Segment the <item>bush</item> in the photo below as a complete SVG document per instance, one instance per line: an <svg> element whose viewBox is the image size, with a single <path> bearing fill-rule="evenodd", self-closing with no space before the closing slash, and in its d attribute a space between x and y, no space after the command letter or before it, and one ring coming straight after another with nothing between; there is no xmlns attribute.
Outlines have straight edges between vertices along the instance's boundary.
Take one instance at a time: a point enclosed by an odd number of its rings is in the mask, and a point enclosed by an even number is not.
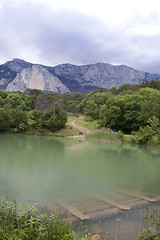
<svg viewBox="0 0 160 240"><path fill-rule="evenodd" d="M154 211L149 212L147 211L144 215L144 221L143 219L144 224L144 228L140 234L138 235L137 239L140 240L160 240L160 214L158 210L156 208L152 210Z"/></svg>
<svg viewBox="0 0 160 240"><path fill-rule="evenodd" d="M67 115L64 111L60 109L58 105L55 105L54 108L53 108L49 110L45 113L41 112L42 111L35 110L32 112L31 119L33 120L33 124L36 128L41 129L41 128L48 129L53 132L54 132L62 128L64 128L67 121Z"/></svg>
<svg viewBox="0 0 160 240"><path fill-rule="evenodd" d="M30 239L39 240L82 240L89 239L89 236L82 237L82 235L77 233L72 229L70 224L65 223L58 219L54 214L49 215L43 213L39 214L36 206L30 205L27 206L27 209L23 209L21 206L17 204L16 200L15 198L12 202L6 201L4 197L2 197L0 203L0 240L6 240L10 239L13 240L32 240Z"/></svg>

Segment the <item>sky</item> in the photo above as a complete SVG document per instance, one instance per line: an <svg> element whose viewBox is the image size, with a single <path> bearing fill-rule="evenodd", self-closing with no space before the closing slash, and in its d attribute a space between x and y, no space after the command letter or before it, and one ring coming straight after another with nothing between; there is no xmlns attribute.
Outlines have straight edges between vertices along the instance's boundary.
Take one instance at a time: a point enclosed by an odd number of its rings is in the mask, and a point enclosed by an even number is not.
<svg viewBox="0 0 160 240"><path fill-rule="evenodd" d="M127 65L136 69L153 73L160 73L160 0L65 0L0 0L0 65L15 58L19 58L30 62L53 66L64 63L69 63L79 65L96 63L101 62L109 63L115 65Z"/></svg>

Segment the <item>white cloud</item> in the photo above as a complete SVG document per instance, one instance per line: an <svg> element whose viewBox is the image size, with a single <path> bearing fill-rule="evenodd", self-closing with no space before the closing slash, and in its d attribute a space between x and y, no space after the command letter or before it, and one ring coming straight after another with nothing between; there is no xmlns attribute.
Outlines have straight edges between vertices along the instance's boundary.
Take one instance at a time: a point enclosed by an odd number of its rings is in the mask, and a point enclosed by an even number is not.
<svg viewBox="0 0 160 240"><path fill-rule="evenodd" d="M51 65L67 62L75 64L84 64L98 62L106 62L130 65L139 69L155 71L160 71L157 67L159 63L159 56L160 48L159 44L160 32L160 15L159 2L156 0L136 0L132 1L124 0L113 0L111 1L105 0L29 0L0 0L0 26L1 30L0 41L0 53L1 51L0 61L16 57L23 58L28 61L36 62Z"/></svg>

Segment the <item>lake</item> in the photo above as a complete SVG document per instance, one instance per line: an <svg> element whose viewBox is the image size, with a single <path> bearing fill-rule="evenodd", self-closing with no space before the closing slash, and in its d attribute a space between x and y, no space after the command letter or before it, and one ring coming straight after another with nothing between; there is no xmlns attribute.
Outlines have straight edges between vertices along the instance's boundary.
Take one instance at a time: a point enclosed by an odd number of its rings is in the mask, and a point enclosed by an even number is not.
<svg viewBox="0 0 160 240"><path fill-rule="evenodd" d="M85 209L87 216L93 216L93 221L86 221L92 230L93 226L97 227L96 231L102 232L112 228L112 232L119 231L121 233L118 239L127 239L127 235L123 228L123 225L128 226L127 231L136 233L140 230L139 222L140 224L139 216L143 216L140 212L145 207L152 206L150 201L145 202L144 196L153 196L152 194L160 195L160 176L159 172L160 166L160 149L152 147L124 144L112 142L94 141L81 141L70 139L49 137L17 135L6 135L0 134L0 189L1 195L6 195L10 200L14 197L23 204L32 203L38 203L39 206L51 207L57 206L58 201L67 203L71 206L77 207L79 203L79 209ZM112 205L117 208L116 203L120 201L121 204L119 212L111 218L105 218L105 214L100 215L106 206ZM127 212L122 206L133 206L134 204L126 205L133 200L137 202L137 197L135 193L143 196L138 199L143 200L138 209L135 204L134 208ZM88 207L92 207L92 212L87 212ZM96 208L97 214L93 214ZM112 224L116 219L116 225ZM102 207L99 201L103 202Z"/></svg>

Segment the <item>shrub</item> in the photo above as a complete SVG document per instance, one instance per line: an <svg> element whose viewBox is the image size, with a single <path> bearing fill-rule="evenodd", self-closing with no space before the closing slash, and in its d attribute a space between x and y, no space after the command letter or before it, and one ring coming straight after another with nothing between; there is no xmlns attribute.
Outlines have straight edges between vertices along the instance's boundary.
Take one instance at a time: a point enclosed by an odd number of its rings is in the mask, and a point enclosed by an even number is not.
<svg viewBox="0 0 160 240"><path fill-rule="evenodd" d="M0 240L7 240L9 239L14 240L32 240L30 239L39 240L83 240L90 238L86 235L84 238L79 232L79 234L74 231L69 223L68 224L59 219L56 215L52 214L49 216L45 213L38 213L36 206L30 205L27 206L27 209L23 209L20 204L19 206L15 198L12 202L6 201L4 197L2 197L0 203Z"/></svg>
<svg viewBox="0 0 160 240"><path fill-rule="evenodd" d="M140 240L160 240L160 214L158 210L159 209L154 208L153 211L144 213L144 228L140 234L138 235L137 239Z"/></svg>

